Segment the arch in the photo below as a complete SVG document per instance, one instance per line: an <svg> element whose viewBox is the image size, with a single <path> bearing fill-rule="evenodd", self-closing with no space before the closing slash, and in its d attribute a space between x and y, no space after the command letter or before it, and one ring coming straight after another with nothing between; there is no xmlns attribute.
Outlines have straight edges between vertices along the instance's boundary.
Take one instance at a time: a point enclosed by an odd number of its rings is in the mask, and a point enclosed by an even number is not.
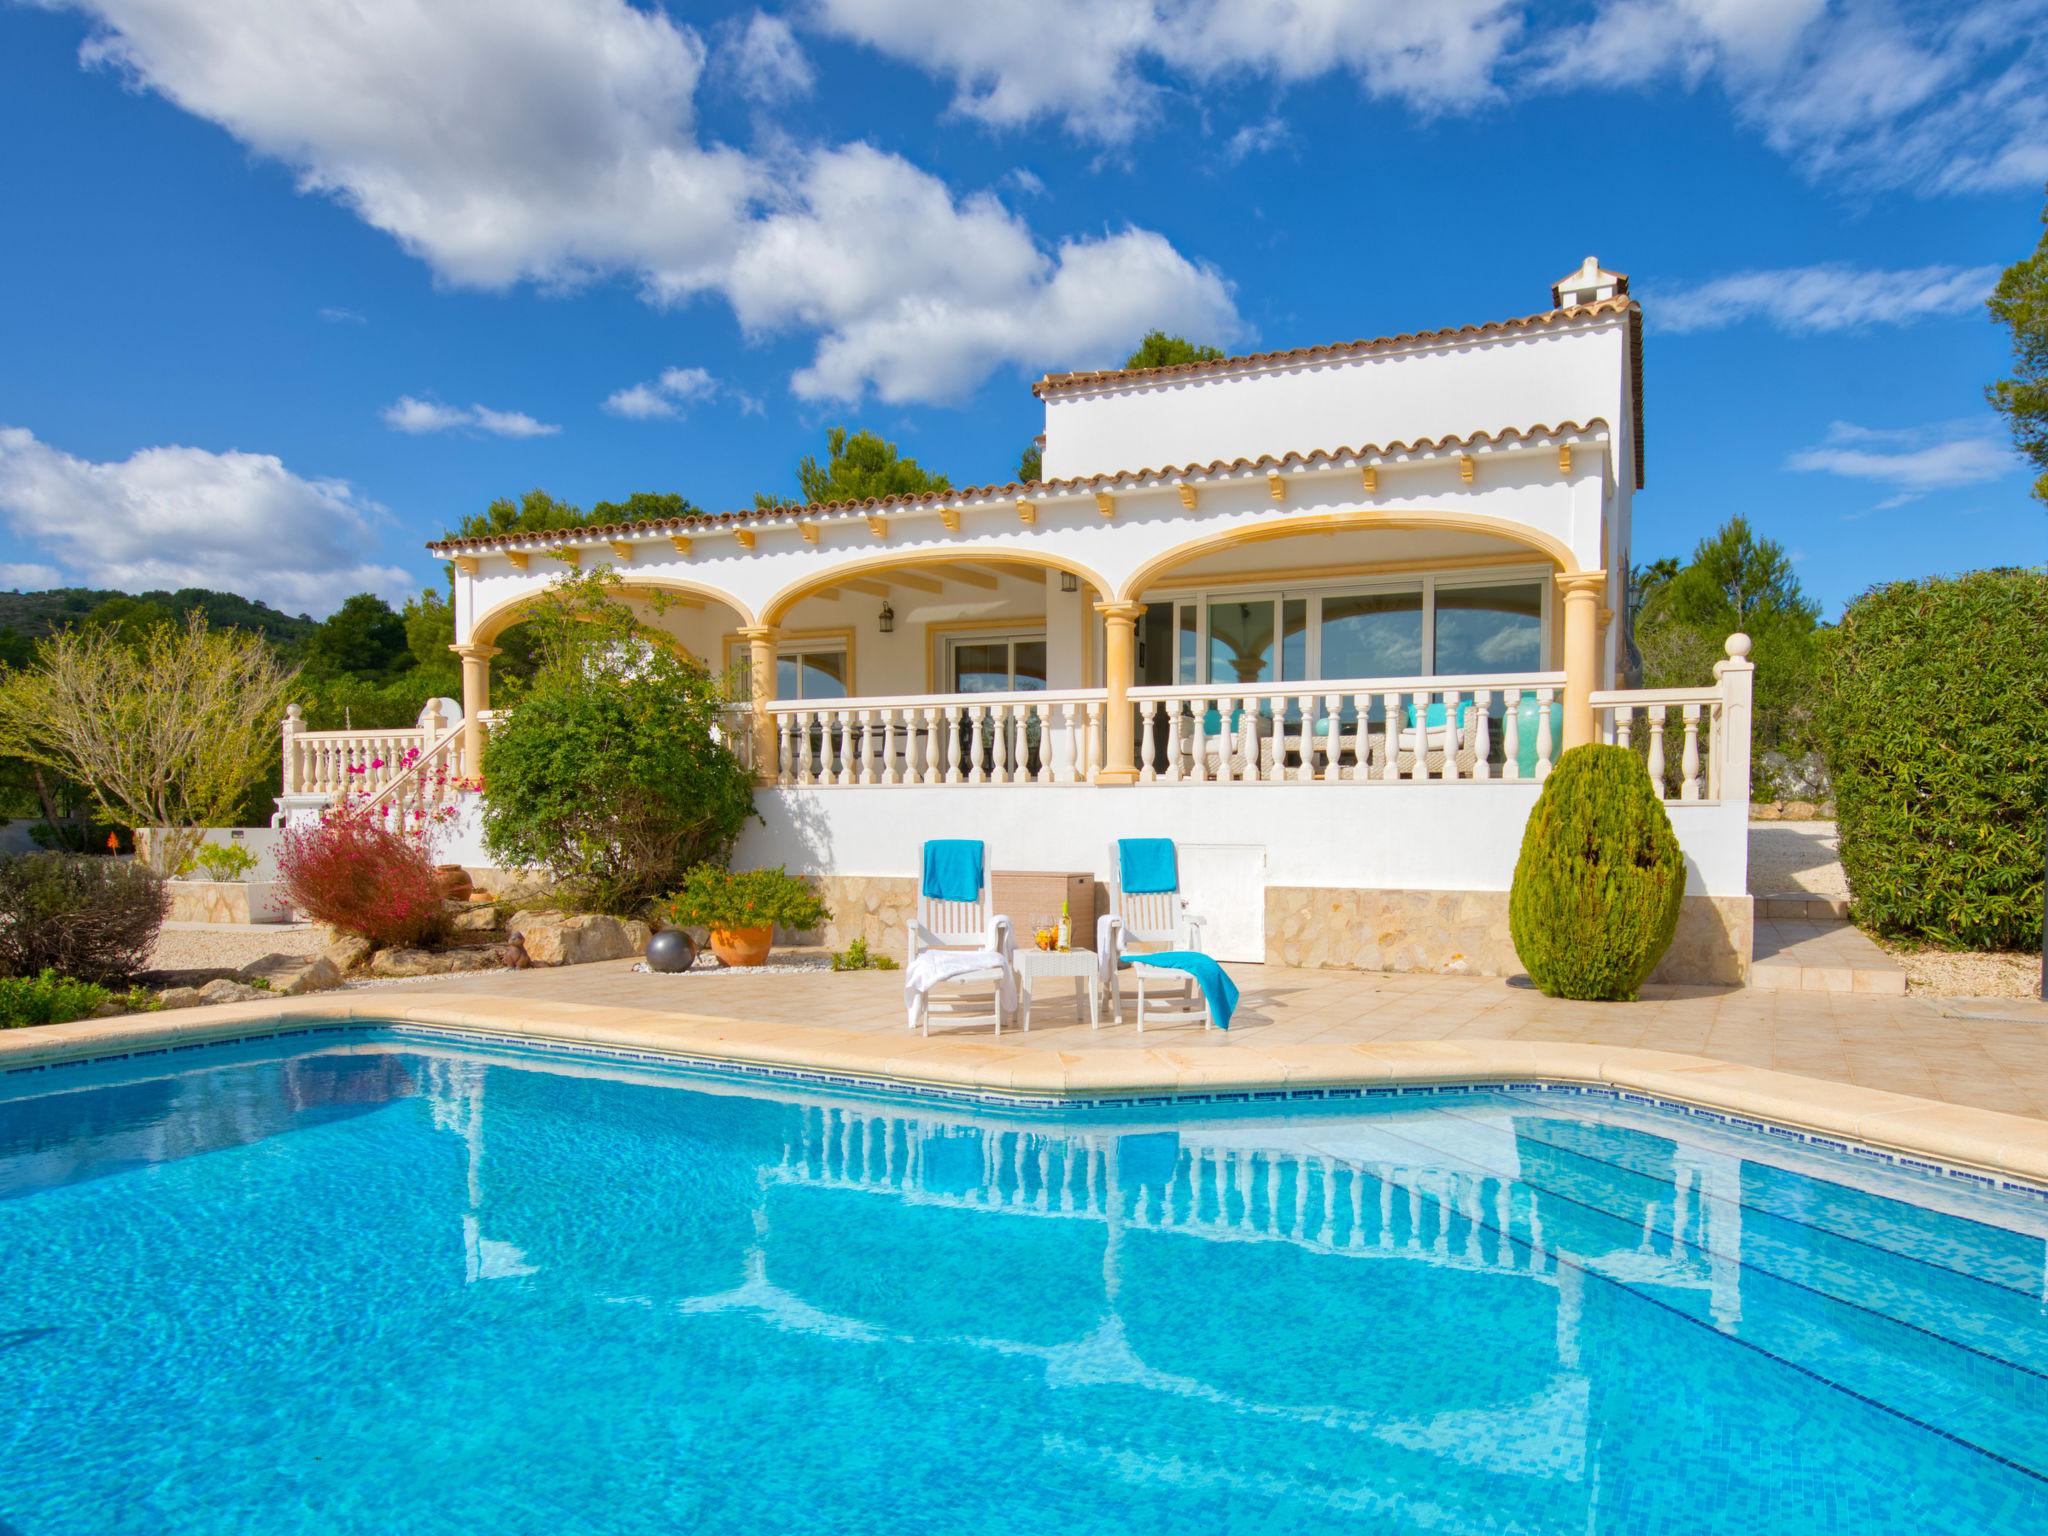
<svg viewBox="0 0 2048 1536"><path fill-rule="evenodd" d="M1438 530L1480 534L1513 542L1544 556L1566 575L1582 569L1570 548L1546 533L1523 524L1475 513L1426 511L1382 511L1371 506L1259 519L1194 537L1146 561L1126 581L1117 599L1136 600L1150 584L1181 564L1235 546L1279 540L1304 534L1381 528Z"/></svg>
<svg viewBox="0 0 2048 1536"><path fill-rule="evenodd" d="M729 592L706 584L666 577L622 580L616 591L625 598L663 592L676 592L716 602L734 611L743 627L756 623L748 606ZM509 627L518 621L522 612L544 597L549 589L543 586L506 599L473 620L467 644L490 644Z"/></svg>
<svg viewBox="0 0 2048 1536"><path fill-rule="evenodd" d="M782 588L762 608L761 624L777 625L789 609L804 598L843 581L888 570L965 562L1017 564L1072 573L1107 598L1113 586L1088 566L1065 556L1035 549L1023 550L1006 546L963 545L893 552L883 551L838 562L828 570L808 575Z"/></svg>

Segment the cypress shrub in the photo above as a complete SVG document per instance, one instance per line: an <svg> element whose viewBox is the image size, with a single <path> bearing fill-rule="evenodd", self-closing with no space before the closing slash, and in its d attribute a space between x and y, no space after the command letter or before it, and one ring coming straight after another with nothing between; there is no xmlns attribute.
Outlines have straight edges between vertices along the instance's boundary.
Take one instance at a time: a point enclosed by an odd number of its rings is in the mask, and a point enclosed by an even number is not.
<svg viewBox="0 0 2048 1536"><path fill-rule="evenodd" d="M1680 846L1640 759L1628 748L1588 743L1563 754L1544 783L1527 824L1510 895L1510 931L1517 953L1537 987L1547 996L1595 1000L1632 1000L1673 940L1686 884Z"/></svg>
<svg viewBox="0 0 2048 1536"><path fill-rule="evenodd" d="M1833 774L1841 855L1857 922L1874 931L1960 948L2024 948L2039 943L2043 901L2044 819L2048 819L2048 571L2007 569L1878 586L1851 602L1825 651L1820 712L1823 746Z"/></svg>

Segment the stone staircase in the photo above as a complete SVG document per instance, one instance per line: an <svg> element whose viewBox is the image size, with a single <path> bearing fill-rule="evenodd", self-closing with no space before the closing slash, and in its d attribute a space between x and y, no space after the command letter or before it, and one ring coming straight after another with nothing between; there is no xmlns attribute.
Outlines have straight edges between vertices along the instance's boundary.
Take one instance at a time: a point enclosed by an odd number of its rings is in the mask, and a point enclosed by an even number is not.
<svg viewBox="0 0 2048 1536"><path fill-rule="evenodd" d="M1750 826L1750 861L1755 927L1751 985L1762 990L1904 996L1908 979L1901 965L1850 924L1846 888L1836 856L1834 824L1825 821L1794 824L1767 822Z"/></svg>

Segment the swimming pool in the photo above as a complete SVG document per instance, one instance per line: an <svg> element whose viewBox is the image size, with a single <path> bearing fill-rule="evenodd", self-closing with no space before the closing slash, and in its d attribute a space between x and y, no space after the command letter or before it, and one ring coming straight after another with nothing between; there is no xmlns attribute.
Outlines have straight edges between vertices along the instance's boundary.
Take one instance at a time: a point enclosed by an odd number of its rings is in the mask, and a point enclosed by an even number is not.
<svg viewBox="0 0 2048 1536"><path fill-rule="evenodd" d="M52 1536L176 1533L1101 1532L2041 1532L2048 1512L2048 1207L1654 1110L1520 1088L1301 1108L1019 1112L766 1085L415 1037L354 1035L328 1044L257 1044L17 1078L0 1089L0 1532Z"/></svg>

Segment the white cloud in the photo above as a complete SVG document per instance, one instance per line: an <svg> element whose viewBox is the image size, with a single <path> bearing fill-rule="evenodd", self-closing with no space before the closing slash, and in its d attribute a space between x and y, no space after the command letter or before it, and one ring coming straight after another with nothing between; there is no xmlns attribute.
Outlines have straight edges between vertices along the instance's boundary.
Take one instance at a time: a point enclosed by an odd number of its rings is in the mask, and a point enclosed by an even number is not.
<svg viewBox="0 0 2048 1536"><path fill-rule="evenodd" d="M2036 185L2048 176L2048 51L2041 0L1842 0L1605 0L1587 22L1544 34L1529 49L1533 83L1564 91L1596 84L1647 88L1673 79L1689 90L1711 81L1726 94L1740 120L1812 178L1925 191L1975 191Z"/></svg>
<svg viewBox="0 0 2048 1536"><path fill-rule="evenodd" d="M1154 325L1234 334L1238 320L1221 279L1156 235L1135 229L1046 246L988 196L961 197L908 162L865 146L779 147L772 162L696 138L693 101L707 58L703 40L663 12L612 0L205 0L60 0L100 22L83 55L293 168L303 190L336 199L454 283L498 289L524 280L559 287L617 273L636 278L654 303L723 295L750 330L817 330L816 358L796 378L800 393L853 400L873 389L890 401L955 399L999 366L1079 366L1113 356ZM1083 292L1082 273L1124 285L1108 296Z"/></svg>
<svg viewBox="0 0 2048 1536"><path fill-rule="evenodd" d="M1690 287L1657 291L1645 297L1646 311L1659 328L1681 332L1720 329L1758 318L1791 332L1835 332L1883 324L1905 324L1928 317L1975 312L1999 278L1998 266L1964 267L1941 265L1899 270L1860 269L1836 263L1803 267L1739 272Z"/></svg>
<svg viewBox="0 0 2048 1536"><path fill-rule="evenodd" d="M1877 505L1877 511L1898 506L1930 492L1995 481L2017 470L2020 462L2006 439L1977 422L1948 423L1913 429L1872 429L1845 422L1835 422L1822 444L1793 454L1786 463L1789 469L1870 482L1891 488L1895 494Z"/></svg>
<svg viewBox="0 0 2048 1536"><path fill-rule="evenodd" d="M1240 127L1227 140L1223 151L1225 160L1232 165L1238 164L1253 155L1268 152L1286 142L1290 136L1286 123L1278 117L1270 117L1261 122Z"/></svg>
<svg viewBox="0 0 2048 1536"><path fill-rule="evenodd" d="M31 562L19 563L0 563L0 589L20 591L45 589L63 585L63 574L54 566Z"/></svg>
<svg viewBox="0 0 2048 1536"><path fill-rule="evenodd" d="M361 325L366 323L366 317L359 312L345 307L335 306L328 306L320 308L318 312L320 318L330 323L339 324Z"/></svg>
<svg viewBox="0 0 2048 1536"><path fill-rule="evenodd" d="M746 98L767 106L809 94L815 85L815 73L787 21L756 11L742 27L735 22L727 28L722 50L736 89Z"/></svg>
<svg viewBox="0 0 2048 1536"><path fill-rule="evenodd" d="M986 0L966 6L953 0L818 0L820 25L953 82L955 112L1005 128L1055 116L1076 136L1111 143L1125 142L1154 117L1164 88L1155 76L1173 72L1200 82L1252 74L1289 81L1346 71L1373 97L1399 100L1425 115L1474 105L1497 94L1492 74L1519 30L1518 7L1509 0L1440 0L1424 5L1405 0Z"/></svg>
<svg viewBox="0 0 2048 1536"><path fill-rule="evenodd" d="M26 429L0 426L0 511L22 539L41 546L90 584L131 591L201 586L240 592L291 610L326 614L352 593L368 590L397 599L411 590L413 581L401 568L375 563L367 554L384 511L341 481L297 477L272 455L170 446L142 449L123 461L82 460L39 441Z"/></svg>
<svg viewBox="0 0 2048 1536"><path fill-rule="evenodd" d="M721 384L703 367L667 368L652 383L638 383L614 392L603 403L604 409L619 416L639 420L677 417L688 405L709 400L721 392ZM739 391L732 391L740 402L744 412L758 412L761 403Z"/></svg>
<svg viewBox="0 0 2048 1536"><path fill-rule="evenodd" d="M473 429L497 436L521 439L558 434L559 425L544 423L523 412L494 410L479 404L466 407L455 407L411 396L403 396L379 413L387 425L398 431L418 435L458 429Z"/></svg>

